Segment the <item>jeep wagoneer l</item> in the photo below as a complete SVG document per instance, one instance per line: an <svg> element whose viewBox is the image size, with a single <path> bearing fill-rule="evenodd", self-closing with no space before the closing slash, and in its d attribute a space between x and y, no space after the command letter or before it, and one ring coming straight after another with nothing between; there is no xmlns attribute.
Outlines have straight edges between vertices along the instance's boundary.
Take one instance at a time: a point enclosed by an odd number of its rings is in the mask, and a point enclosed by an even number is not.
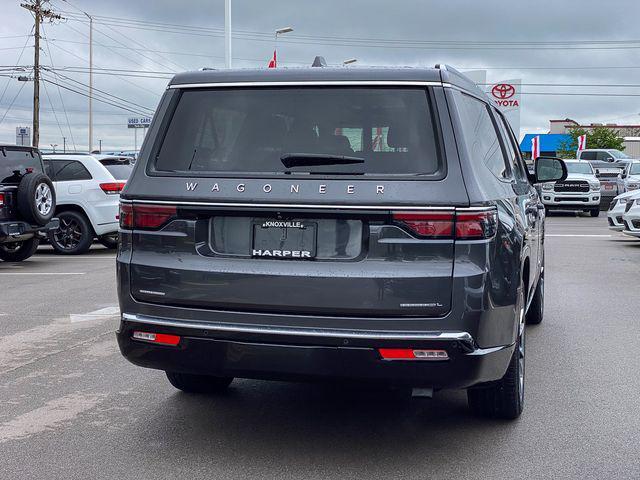
<svg viewBox="0 0 640 480"><path fill-rule="evenodd" d="M121 201L119 247L117 257L121 322L117 335L122 354L136 365L164 370L173 386L193 393L225 390L234 377L264 379L367 381L410 387L428 393L446 388L467 388L470 407L480 414L515 419L524 402L525 324L542 321L544 284L544 209L533 183L565 179L567 169L559 159L538 159L535 175L528 175L515 137L503 115L473 83L452 68L324 68L206 71L179 74L169 83Z"/></svg>

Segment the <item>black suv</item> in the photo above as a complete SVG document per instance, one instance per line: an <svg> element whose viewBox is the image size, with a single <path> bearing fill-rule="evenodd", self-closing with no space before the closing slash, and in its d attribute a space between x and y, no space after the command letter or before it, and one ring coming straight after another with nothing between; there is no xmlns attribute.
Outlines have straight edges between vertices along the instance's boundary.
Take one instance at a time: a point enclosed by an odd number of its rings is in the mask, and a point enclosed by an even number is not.
<svg viewBox="0 0 640 480"><path fill-rule="evenodd" d="M563 180L567 171L561 159L539 159L534 176L527 173L516 139L504 117L472 82L451 68L438 67L431 69L334 69L324 68L193 72L177 75L167 89L121 200L121 240L117 257L121 322L117 335L122 355L137 365L165 370L172 385L187 392L210 392L225 389L234 378L364 380L414 388L415 394L428 395L441 388L467 388L470 407L483 415L516 418L523 408L525 323L540 323L543 313L544 211L533 182Z"/></svg>
<svg viewBox="0 0 640 480"><path fill-rule="evenodd" d="M0 145L0 259L13 262L25 260L34 254L39 244L39 235L57 229L59 225L58 219L53 218L55 207L55 192L53 184L44 173L43 163L39 152L36 148L8 145Z"/></svg>

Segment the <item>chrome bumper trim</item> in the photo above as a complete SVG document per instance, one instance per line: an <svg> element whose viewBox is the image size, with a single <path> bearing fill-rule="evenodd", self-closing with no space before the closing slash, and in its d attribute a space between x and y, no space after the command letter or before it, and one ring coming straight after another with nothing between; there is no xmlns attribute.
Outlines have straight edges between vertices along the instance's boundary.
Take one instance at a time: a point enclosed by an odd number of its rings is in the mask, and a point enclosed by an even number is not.
<svg viewBox="0 0 640 480"><path fill-rule="evenodd" d="M332 329L319 329L284 327L272 327L253 325L210 323L174 320L170 319L123 313L121 318L126 321L161 326L223 332L297 336L365 339L392 340L425 340L458 341L474 344L472 336L466 332L438 332L378 331L364 330L360 331Z"/></svg>

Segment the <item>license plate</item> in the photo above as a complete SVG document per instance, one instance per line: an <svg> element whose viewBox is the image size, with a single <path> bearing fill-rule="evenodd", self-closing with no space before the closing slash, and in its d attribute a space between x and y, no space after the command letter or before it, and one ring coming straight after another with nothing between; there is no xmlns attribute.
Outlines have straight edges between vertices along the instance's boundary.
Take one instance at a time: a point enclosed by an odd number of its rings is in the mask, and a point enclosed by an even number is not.
<svg viewBox="0 0 640 480"><path fill-rule="evenodd" d="M278 220L266 219L253 222L252 257L280 259L310 259L316 257L316 240L317 224L312 222L306 222L294 220Z"/></svg>
<svg viewBox="0 0 640 480"><path fill-rule="evenodd" d="M613 185L609 184L605 184L605 190L613 190Z"/></svg>

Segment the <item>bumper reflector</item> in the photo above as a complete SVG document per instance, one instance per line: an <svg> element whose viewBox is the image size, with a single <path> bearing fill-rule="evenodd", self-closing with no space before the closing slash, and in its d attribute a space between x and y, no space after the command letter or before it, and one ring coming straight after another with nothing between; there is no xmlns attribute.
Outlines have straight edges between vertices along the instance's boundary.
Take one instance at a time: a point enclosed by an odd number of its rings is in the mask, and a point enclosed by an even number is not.
<svg viewBox="0 0 640 480"><path fill-rule="evenodd" d="M387 349L383 348L378 350L384 360L449 360L448 353L444 350L422 349Z"/></svg>
<svg viewBox="0 0 640 480"><path fill-rule="evenodd" d="M132 337L137 340L140 340L161 345L177 346L180 340L180 337L175 335L163 334L146 332L134 331Z"/></svg>

